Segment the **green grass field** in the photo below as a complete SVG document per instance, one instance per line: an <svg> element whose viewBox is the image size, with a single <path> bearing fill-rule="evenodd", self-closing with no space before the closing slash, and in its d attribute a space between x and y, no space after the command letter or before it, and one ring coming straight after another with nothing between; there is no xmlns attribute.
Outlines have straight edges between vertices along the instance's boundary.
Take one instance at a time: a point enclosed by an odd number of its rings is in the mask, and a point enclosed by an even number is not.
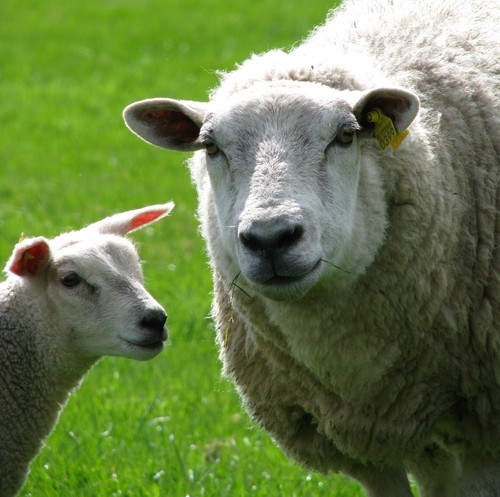
<svg viewBox="0 0 500 497"><path fill-rule="evenodd" d="M52 236L116 212L173 199L177 205L171 217L132 236L139 243L148 287L168 311L171 339L165 351L153 361L140 363L118 358L104 358L89 374L81 387L71 398L47 444L32 465L31 475L21 495L25 497L84 496L213 497L276 496L281 497L362 496L361 488L341 476L311 474L287 459L273 444L269 437L248 419L231 384L222 378L210 318L211 279L195 216L196 196L184 163L186 156L148 146L127 131L120 116L123 108L134 100L156 96L204 100L217 79L213 71L230 68L253 52L288 46L302 37L323 18L331 5L329 0L274 2L263 0L225 2L214 0L87 0L83 3L72 0L2 0L0 7L0 215L0 255L6 261L20 234Z"/></svg>

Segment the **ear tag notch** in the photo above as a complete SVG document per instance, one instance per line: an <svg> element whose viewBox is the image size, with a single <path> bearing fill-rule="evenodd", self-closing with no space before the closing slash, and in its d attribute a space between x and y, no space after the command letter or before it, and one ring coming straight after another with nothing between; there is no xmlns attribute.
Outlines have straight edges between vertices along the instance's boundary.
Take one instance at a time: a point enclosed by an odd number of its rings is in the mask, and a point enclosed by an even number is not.
<svg viewBox="0 0 500 497"><path fill-rule="evenodd" d="M381 150L385 150L389 144L394 150L398 148L401 143L409 133L408 129L403 130L401 133L397 133L393 121L378 108L375 108L367 113L366 117L367 121L375 125L374 134Z"/></svg>

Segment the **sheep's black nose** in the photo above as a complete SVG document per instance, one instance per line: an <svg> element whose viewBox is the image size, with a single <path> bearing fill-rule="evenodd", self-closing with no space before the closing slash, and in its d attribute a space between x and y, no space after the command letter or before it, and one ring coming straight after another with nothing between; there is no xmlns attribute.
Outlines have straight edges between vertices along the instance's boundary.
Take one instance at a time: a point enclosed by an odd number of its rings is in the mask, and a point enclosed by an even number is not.
<svg viewBox="0 0 500 497"><path fill-rule="evenodd" d="M149 310L145 313L140 322L140 326L149 330L159 333L163 333L167 317L166 313L162 310L158 309Z"/></svg>
<svg viewBox="0 0 500 497"><path fill-rule="evenodd" d="M281 252L285 252L299 241L303 237L304 229L300 224L286 224L275 226L271 229L265 224L260 225L256 224L250 226L245 230L240 231L239 236L240 242L249 250L255 252L264 252L268 253Z"/></svg>

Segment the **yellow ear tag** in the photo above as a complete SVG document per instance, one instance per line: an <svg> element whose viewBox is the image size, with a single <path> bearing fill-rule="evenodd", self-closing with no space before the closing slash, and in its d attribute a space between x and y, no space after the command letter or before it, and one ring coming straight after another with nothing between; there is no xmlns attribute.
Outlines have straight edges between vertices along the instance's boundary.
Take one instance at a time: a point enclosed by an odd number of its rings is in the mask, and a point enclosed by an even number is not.
<svg viewBox="0 0 500 497"><path fill-rule="evenodd" d="M375 124L374 135L382 151L390 144L396 150L404 139L410 132L406 129L398 134L391 119L387 116L378 108L375 108L368 112L366 116L367 121Z"/></svg>

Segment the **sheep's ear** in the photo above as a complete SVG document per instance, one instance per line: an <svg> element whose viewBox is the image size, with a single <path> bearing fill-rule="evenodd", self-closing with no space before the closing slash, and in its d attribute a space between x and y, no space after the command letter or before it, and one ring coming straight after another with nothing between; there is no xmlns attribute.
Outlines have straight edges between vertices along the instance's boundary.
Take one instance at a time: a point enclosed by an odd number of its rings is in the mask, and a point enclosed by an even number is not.
<svg viewBox="0 0 500 497"><path fill-rule="evenodd" d="M370 129L374 126L369 122L368 113L374 109L379 109L392 120L397 133L401 133L408 128L415 118L419 109L419 98L413 93L404 89L394 88L379 88L363 93L354 106L354 113L358 121L362 127Z"/></svg>
<svg viewBox="0 0 500 497"><path fill-rule="evenodd" d="M115 214L95 223L89 225L86 229L97 231L104 234L115 234L121 236L144 227L168 215L174 206L173 201L165 204L159 204Z"/></svg>
<svg viewBox="0 0 500 497"><path fill-rule="evenodd" d="M41 236L36 238L30 238L19 242L15 247L13 253L6 266L5 271L13 273L20 276L33 276L42 272L50 262L51 256L48 241Z"/></svg>
<svg viewBox="0 0 500 497"><path fill-rule="evenodd" d="M147 142L164 148L181 151L193 151L202 148L199 138L199 132L207 111L207 103L188 101L181 101L163 98L154 98L133 103L125 108L123 117L128 128L134 133Z"/></svg>

